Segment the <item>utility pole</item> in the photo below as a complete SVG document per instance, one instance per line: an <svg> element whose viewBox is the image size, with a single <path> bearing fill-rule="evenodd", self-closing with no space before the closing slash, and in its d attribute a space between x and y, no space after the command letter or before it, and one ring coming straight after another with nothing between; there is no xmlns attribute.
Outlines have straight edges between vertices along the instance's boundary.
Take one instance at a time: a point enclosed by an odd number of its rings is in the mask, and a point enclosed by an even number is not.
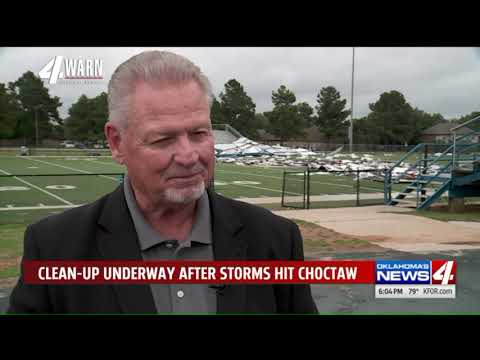
<svg viewBox="0 0 480 360"><path fill-rule="evenodd" d="M351 117L349 129L349 150L351 154L353 150L353 119L354 91L354 71L355 53L355 49L353 46L352 61L352 71L351 92Z"/></svg>
<svg viewBox="0 0 480 360"><path fill-rule="evenodd" d="M36 149L38 149L38 106L36 106L35 109L35 120L36 136Z"/></svg>

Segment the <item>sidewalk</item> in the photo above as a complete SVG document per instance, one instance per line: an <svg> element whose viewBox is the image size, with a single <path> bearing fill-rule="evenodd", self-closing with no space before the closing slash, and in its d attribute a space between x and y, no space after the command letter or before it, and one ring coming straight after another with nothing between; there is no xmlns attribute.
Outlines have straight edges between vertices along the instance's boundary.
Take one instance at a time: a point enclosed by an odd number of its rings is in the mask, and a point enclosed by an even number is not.
<svg viewBox="0 0 480 360"><path fill-rule="evenodd" d="M275 214L289 218L294 218L315 223L319 225L341 233L360 236L372 236L387 237L387 240L375 243L383 247L399 251L414 252L426 252L471 249L480 249L480 227L476 223L462 222L445 222L412 215L403 215L397 213L413 211L411 209L399 208L382 205L378 206L372 206L345 208L298 210L288 210L274 211Z"/></svg>
<svg viewBox="0 0 480 360"><path fill-rule="evenodd" d="M318 195L310 196L310 202L323 201L337 201L352 200L356 200L356 194L343 194L339 195ZM281 204L281 197L261 197L259 198L234 198L237 200L245 202L252 204ZM384 193L360 193L360 200L373 199L384 199ZM285 200L289 202L303 202L303 196L286 196ZM396 193L391 195L396 196Z"/></svg>

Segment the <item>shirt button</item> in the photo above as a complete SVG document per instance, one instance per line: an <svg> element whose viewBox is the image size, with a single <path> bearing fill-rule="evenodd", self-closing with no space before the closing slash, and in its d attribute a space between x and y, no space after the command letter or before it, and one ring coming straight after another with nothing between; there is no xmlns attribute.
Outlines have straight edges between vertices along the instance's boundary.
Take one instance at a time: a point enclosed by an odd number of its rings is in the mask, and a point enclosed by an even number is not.
<svg viewBox="0 0 480 360"><path fill-rule="evenodd" d="M184 296L184 292L182 290L178 290L180 291L177 291L177 295L179 298L183 298Z"/></svg>

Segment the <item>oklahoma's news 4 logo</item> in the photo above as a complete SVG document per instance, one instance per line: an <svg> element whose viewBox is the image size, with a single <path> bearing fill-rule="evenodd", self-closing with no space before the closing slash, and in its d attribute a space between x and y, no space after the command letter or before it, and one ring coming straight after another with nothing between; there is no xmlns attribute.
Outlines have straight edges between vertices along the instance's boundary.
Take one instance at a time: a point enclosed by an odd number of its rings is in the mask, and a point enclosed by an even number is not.
<svg viewBox="0 0 480 360"><path fill-rule="evenodd" d="M99 80L103 79L103 62L101 59L91 58L67 58L63 56L54 56L38 73L39 77L49 81L49 84L56 84L59 79L66 80Z"/></svg>
<svg viewBox="0 0 480 360"><path fill-rule="evenodd" d="M430 284L445 285L456 284L456 260L412 260L408 261L386 260L378 260L376 263L376 284Z"/></svg>
<svg viewBox="0 0 480 360"><path fill-rule="evenodd" d="M440 285L456 284L456 261L452 260L451 261L439 260L431 260L431 274L432 272L431 280L431 284L442 284Z"/></svg>

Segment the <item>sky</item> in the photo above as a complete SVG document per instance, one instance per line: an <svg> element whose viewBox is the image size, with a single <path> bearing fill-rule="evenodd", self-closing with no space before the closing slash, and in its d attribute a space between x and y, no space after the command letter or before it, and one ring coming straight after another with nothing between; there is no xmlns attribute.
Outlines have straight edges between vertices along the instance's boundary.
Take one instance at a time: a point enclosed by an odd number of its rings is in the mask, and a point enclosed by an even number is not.
<svg viewBox="0 0 480 360"><path fill-rule="evenodd" d="M70 59L99 59L103 61L103 80L89 80L86 84L78 80L62 80L50 85L47 80L43 80L51 95L60 97L62 104L59 115L66 118L69 107L83 94L93 97L107 90L108 80L117 66L132 56L146 50L168 50L185 56L197 64L210 79L216 97L224 88L224 83L233 78L240 82L255 104L257 112L270 111L273 106L271 100L272 92L283 85L295 93L298 102L308 102L313 108L316 104L316 97L321 88L333 85L347 101L347 109L351 108L352 68L352 47L184 47L180 48L162 47L153 48L105 47L76 47L72 48L54 47L14 47L0 49L0 84L14 81L29 70L36 74L56 56L63 56ZM377 101L381 93L393 90L400 91L411 105L430 113L441 113L447 120L480 110L480 48L464 47L355 47L353 113L355 118L367 115L369 111L369 104Z"/></svg>

